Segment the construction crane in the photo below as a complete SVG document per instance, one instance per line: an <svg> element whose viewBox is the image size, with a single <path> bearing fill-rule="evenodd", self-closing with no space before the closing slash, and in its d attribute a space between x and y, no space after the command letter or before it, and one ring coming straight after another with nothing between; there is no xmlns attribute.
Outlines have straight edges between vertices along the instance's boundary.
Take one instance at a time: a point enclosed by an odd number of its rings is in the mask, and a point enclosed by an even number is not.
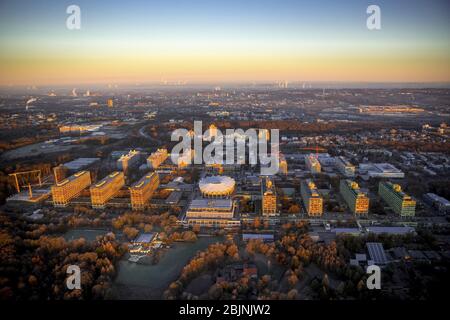
<svg viewBox="0 0 450 320"><path fill-rule="evenodd" d="M28 187L30 193L31 195L31 180L36 181L37 179L39 186L42 186L41 171L42 170L29 170L31 171L27 171L17 172L9 174L9 176L14 177L14 184L16 189L19 194L21 190L20 188L23 187Z"/></svg>
<svg viewBox="0 0 450 320"><path fill-rule="evenodd" d="M319 151L324 152L326 152L326 149L321 147L315 146L317 147L304 147L299 149L302 150L314 151L316 152L316 156L318 155Z"/></svg>

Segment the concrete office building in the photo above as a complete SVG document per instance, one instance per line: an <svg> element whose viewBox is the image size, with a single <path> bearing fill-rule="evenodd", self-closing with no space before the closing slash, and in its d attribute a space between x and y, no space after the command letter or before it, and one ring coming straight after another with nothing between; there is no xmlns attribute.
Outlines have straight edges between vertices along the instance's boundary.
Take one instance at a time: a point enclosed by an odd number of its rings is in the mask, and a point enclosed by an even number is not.
<svg viewBox="0 0 450 320"><path fill-rule="evenodd" d="M320 163L317 158L314 154L310 154L305 157L305 162L307 169L311 171L311 173L320 173L321 171L321 167Z"/></svg>
<svg viewBox="0 0 450 320"><path fill-rule="evenodd" d="M352 213L359 215L362 214L367 214L369 209L369 199L367 195L360 190L359 186L356 182L346 179L342 179L340 182L340 192Z"/></svg>
<svg viewBox="0 0 450 320"><path fill-rule="evenodd" d="M149 168L154 169L158 168L168 157L168 153L167 149L157 149L157 151L152 153L147 159L147 163Z"/></svg>
<svg viewBox="0 0 450 320"><path fill-rule="evenodd" d="M389 182L379 182L378 195L390 206L393 211L401 216L414 216L415 214L416 201L413 200L410 196L403 192L400 185Z"/></svg>
<svg viewBox="0 0 450 320"><path fill-rule="evenodd" d="M336 166L337 168L340 172L342 174L346 177L354 177L355 175L355 166L352 164L345 158L341 156L337 157L336 158Z"/></svg>
<svg viewBox="0 0 450 320"><path fill-rule="evenodd" d="M306 179L301 181L301 185L300 187L301 191L301 195L308 215L311 216L321 216L323 213L323 199L321 195L320 195L316 186L310 179Z"/></svg>
<svg viewBox="0 0 450 320"><path fill-rule="evenodd" d="M120 189L125 185L125 180L123 172L115 171L107 176L97 183L91 186L90 190L91 194L91 202L93 208L104 208L106 204L111 198L115 196Z"/></svg>
<svg viewBox="0 0 450 320"><path fill-rule="evenodd" d="M90 186L91 182L90 171L80 171L65 179L57 183L51 187L51 191L53 200L54 207L64 207L69 204L70 200L78 196L81 192L81 191Z"/></svg>
<svg viewBox="0 0 450 320"><path fill-rule="evenodd" d="M131 150L126 154L121 156L117 161L117 165L118 169L123 171L126 172L129 168L134 167L138 164L139 164L140 158L140 151L135 150Z"/></svg>
<svg viewBox="0 0 450 320"><path fill-rule="evenodd" d="M235 202L230 199L194 199L190 204L186 213L185 222L189 225L198 225L208 227L235 227L240 225L240 221L234 217L235 215Z"/></svg>
<svg viewBox="0 0 450 320"><path fill-rule="evenodd" d="M130 190L131 206L133 210L143 210L148 206L148 202L151 198L159 185L159 176L155 171L144 176L137 182L132 185L129 189Z"/></svg>
<svg viewBox="0 0 450 320"><path fill-rule="evenodd" d="M279 214L277 206L277 196L275 187L272 181L269 177L265 177L261 183L262 208L262 215L265 216L275 216Z"/></svg>
<svg viewBox="0 0 450 320"><path fill-rule="evenodd" d="M288 173L288 165L284 155L283 154L279 154L279 172L282 174L287 175Z"/></svg>

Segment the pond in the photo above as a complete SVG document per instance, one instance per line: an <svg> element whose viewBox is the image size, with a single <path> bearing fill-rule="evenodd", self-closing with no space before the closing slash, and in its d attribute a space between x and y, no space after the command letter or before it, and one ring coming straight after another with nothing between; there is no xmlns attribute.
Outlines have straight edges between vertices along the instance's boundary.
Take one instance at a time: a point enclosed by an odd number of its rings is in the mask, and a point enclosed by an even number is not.
<svg viewBox="0 0 450 320"><path fill-rule="evenodd" d="M118 267L118 273L113 285L114 293L115 297L119 299L161 299L163 292L168 288L169 284L177 279L186 263L199 251L206 249L210 244L223 241L222 237L199 237L197 241L193 243L174 243L172 247L163 253L159 262L155 265L139 264L131 262L127 260L120 260Z"/></svg>

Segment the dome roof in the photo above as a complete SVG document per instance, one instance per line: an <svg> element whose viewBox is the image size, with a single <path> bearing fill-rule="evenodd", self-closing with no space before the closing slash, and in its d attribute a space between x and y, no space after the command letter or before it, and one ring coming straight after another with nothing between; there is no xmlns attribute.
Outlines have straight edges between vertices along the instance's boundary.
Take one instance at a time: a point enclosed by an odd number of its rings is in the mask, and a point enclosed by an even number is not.
<svg viewBox="0 0 450 320"><path fill-rule="evenodd" d="M200 180L199 185L200 190L202 194L207 195L226 195L232 193L235 187L235 181L233 178L226 176L209 176Z"/></svg>

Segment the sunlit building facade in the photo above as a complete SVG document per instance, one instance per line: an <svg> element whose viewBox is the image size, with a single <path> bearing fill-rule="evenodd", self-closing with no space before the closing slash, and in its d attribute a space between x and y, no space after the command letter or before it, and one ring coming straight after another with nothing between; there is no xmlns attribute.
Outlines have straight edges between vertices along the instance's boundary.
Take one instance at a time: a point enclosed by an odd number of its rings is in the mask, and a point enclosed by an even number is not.
<svg viewBox="0 0 450 320"><path fill-rule="evenodd" d="M125 172L130 168L134 166L139 163L140 159L140 151L135 150L131 150L126 154L121 156L117 161L117 166L119 170L123 170Z"/></svg>
<svg viewBox="0 0 450 320"><path fill-rule="evenodd" d="M307 180L302 180L300 188L301 194L305 207L306 211L309 216L321 216L323 213L323 198L319 193L317 188L314 182L309 179L305 179Z"/></svg>
<svg viewBox="0 0 450 320"><path fill-rule="evenodd" d="M235 227L240 225L239 219L234 219L235 211L235 201L228 199L194 199L190 204L186 213L185 222L188 225L198 225L208 227Z"/></svg>
<svg viewBox="0 0 450 320"><path fill-rule="evenodd" d="M393 211L403 217L408 216L414 216L415 214L416 201L411 198L410 196L403 192L400 185L389 182L379 182L378 195L388 204Z"/></svg>
<svg viewBox="0 0 450 320"><path fill-rule="evenodd" d="M78 196L81 192L81 191L90 186L91 182L90 171L80 171L65 179L55 184L51 188L53 203L55 207L64 207L69 204L70 200Z"/></svg>
<svg viewBox="0 0 450 320"><path fill-rule="evenodd" d="M288 165L284 155L282 154L280 154L279 157L279 172L282 174L287 175L288 173Z"/></svg>
<svg viewBox="0 0 450 320"><path fill-rule="evenodd" d="M118 193L118 192L125 184L125 180L123 172L116 171L108 175L97 183L91 186L90 190L92 207L95 208L104 208L107 202Z"/></svg>
<svg viewBox="0 0 450 320"><path fill-rule="evenodd" d="M154 169L158 168L168 157L168 153L167 149L157 149L157 151L152 153L147 159L147 163L149 168Z"/></svg>
<svg viewBox="0 0 450 320"><path fill-rule="evenodd" d="M317 158L314 154L310 154L305 157L305 162L307 169L311 171L311 173L320 173L321 171L321 167L320 163Z"/></svg>
<svg viewBox="0 0 450 320"><path fill-rule="evenodd" d="M131 206L133 210L143 210L148 206L148 202L151 198L159 185L159 175L155 171L144 176L137 182L132 185L129 189L130 190Z"/></svg>
<svg viewBox="0 0 450 320"><path fill-rule="evenodd" d="M340 192L352 213L357 214L355 215L367 214L369 210L369 198L365 193L361 191L359 186L356 182L346 179L342 179L340 182Z"/></svg>
<svg viewBox="0 0 450 320"><path fill-rule="evenodd" d="M277 200L277 196L275 187L272 181L269 177L265 177L267 178L264 178L261 184L262 208L262 215L265 216L274 216L278 215Z"/></svg>

